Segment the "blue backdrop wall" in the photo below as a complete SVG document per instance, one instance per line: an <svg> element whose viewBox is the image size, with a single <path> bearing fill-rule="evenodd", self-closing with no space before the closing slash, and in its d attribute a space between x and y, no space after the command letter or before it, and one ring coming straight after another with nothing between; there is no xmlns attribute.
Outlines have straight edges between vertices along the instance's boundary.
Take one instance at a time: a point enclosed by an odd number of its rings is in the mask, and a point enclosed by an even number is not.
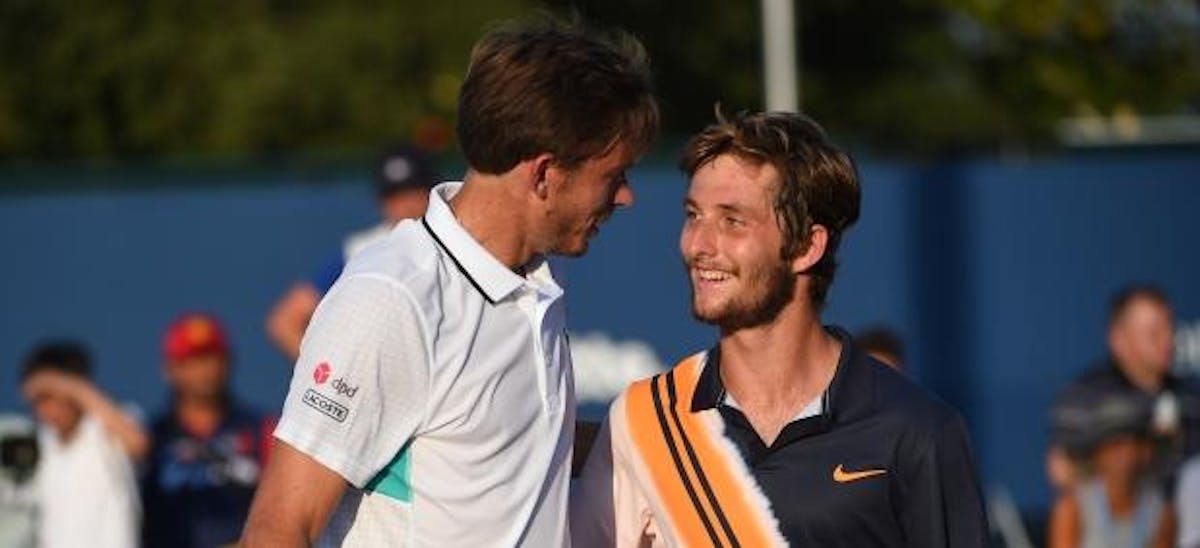
<svg viewBox="0 0 1200 548"><path fill-rule="evenodd" d="M1200 227L1200 156L1179 151L1049 158L1016 163L980 160L919 165L863 161L864 201L862 219L845 240L827 318L853 330L876 324L892 325L907 341L911 375L962 410L969 422L986 484L1006 486L1024 508L1038 511L1050 502L1042 470L1048 407L1057 390L1103 352L1104 313L1108 294L1128 281L1159 282L1175 299L1181 334L1177 368L1200 371ZM33 342L52 336L76 336L88 342L96 355L100 385L151 412L164 403L159 347L162 328L181 311L201 308L224 318L237 348L234 382L239 395L266 409L278 408L287 386L290 365L270 347L262 327L267 310L295 279L308 275L338 246L341 234L370 224L375 214L364 182L348 176L303 184L284 176L247 176L213 186L197 183L135 190L0 194L0 344L0 411L21 412L16 368ZM713 332L691 320L677 246L684 181L674 170L649 165L634 172L637 203L606 224L587 258L565 261L573 330L650 343L665 363L712 343Z"/></svg>

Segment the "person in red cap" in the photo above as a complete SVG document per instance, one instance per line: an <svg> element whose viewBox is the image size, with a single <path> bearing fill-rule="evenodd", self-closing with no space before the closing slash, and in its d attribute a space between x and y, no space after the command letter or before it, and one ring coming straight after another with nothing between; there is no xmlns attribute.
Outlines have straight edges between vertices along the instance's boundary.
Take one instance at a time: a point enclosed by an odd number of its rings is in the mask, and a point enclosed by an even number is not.
<svg viewBox="0 0 1200 548"><path fill-rule="evenodd" d="M165 377L172 391L168 407L151 425L152 443L142 484L142 494L145 510L143 546L198 547L218 546L236 541L247 513L269 445L273 422L234 399L229 387L231 350L228 338L217 318L205 313L187 313L172 322L165 333L163 344Z"/></svg>

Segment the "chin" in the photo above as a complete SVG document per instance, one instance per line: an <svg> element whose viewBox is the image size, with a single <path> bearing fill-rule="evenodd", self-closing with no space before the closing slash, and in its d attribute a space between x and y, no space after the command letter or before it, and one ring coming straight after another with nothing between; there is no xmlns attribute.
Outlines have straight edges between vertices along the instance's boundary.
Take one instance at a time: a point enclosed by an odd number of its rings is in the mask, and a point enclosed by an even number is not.
<svg viewBox="0 0 1200 548"><path fill-rule="evenodd" d="M554 254L567 257L576 258L585 255L588 247L584 246L580 248L562 248L555 250Z"/></svg>
<svg viewBox="0 0 1200 548"><path fill-rule="evenodd" d="M589 243L585 238L584 240L575 242L568 242L555 247L553 251L555 254L570 257L579 257L585 254L589 248Z"/></svg>
<svg viewBox="0 0 1200 548"><path fill-rule="evenodd" d="M692 310L692 314L695 319L706 324L717 325L721 325L727 316L719 307L709 306L705 306L697 302L693 302Z"/></svg>

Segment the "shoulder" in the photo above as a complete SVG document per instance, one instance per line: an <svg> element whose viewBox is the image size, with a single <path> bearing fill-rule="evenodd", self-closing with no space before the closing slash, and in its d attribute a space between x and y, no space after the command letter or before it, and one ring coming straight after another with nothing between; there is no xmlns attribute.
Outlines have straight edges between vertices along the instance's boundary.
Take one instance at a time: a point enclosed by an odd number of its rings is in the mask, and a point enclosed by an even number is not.
<svg viewBox="0 0 1200 548"><path fill-rule="evenodd" d="M1106 360L1093 364L1072 380L1063 390L1060 394L1065 394L1082 390L1106 390L1128 388L1133 388L1118 368L1111 362Z"/></svg>
<svg viewBox="0 0 1200 548"><path fill-rule="evenodd" d="M396 226L390 233L368 245L354 256L346 266L340 284L372 284L371 280L384 282L412 298L421 311L438 310L447 285L454 278L453 265L448 266L443 250L420 220L405 220Z"/></svg>
<svg viewBox="0 0 1200 548"><path fill-rule="evenodd" d="M659 375L655 374L632 382L616 397L610 407L608 418L609 422L624 425L630 413L636 413L647 405L651 403L651 390Z"/></svg>
<svg viewBox="0 0 1200 548"><path fill-rule="evenodd" d="M961 419L957 410L929 390L921 386L904 374L869 357L865 357L863 365L869 369L875 380L875 388L877 396L877 411L883 415L918 424L933 426L941 426Z"/></svg>
<svg viewBox="0 0 1200 548"><path fill-rule="evenodd" d="M322 300L319 308L335 308L337 303L357 317L386 314L390 315L415 309L420 314L435 308L440 280L436 247L430 244L422 229L413 230L413 223L406 223L385 238L372 244L354 256L345 267L342 275Z"/></svg>
<svg viewBox="0 0 1200 548"><path fill-rule="evenodd" d="M631 383L626 387L614 402L612 409L617 409L633 403L639 403L643 400L649 401L648 398L652 398L652 390L659 377L670 375L681 392L687 392L701 373L708 352L703 351L691 355L675 364L671 369L662 373L642 378Z"/></svg>
<svg viewBox="0 0 1200 548"><path fill-rule="evenodd" d="M379 236L352 256L344 269L347 275L355 275L372 274L404 282L431 272L438 259L438 247L419 221L407 220L402 222L386 234Z"/></svg>
<svg viewBox="0 0 1200 548"><path fill-rule="evenodd" d="M352 257L366 247L375 242L386 238L393 228L393 225L385 222L360 230L349 235L343 240L342 257Z"/></svg>
<svg viewBox="0 0 1200 548"><path fill-rule="evenodd" d="M921 461L938 448L969 446L967 427L960 413L953 407L931 392L903 374L869 357L860 365L866 367L874 379L873 386L876 395L873 419L882 423L886 431L895 433L896 450L902 461L913 463Z"/></svg>
<svg viewBox="0 0 1200 548"><path fill-rule="evenodd" d="M1083 510L1078 497L1072 490L1059 495L1053 503L1050 514L1048 527L1052 542L1062 545L1069 545L1078 542L1083 518Z"/></svg>
<svg viewBox="0 0 1200 548"><path fill-rule="evenodd" d="M697 381L703 369L707 353L700 352L682 360L669 370L630 383L613 402L607 419L616 445L628 443L646 428L657 428L672 406L676 409L687 409L691 407L691 401Z"/></svg>
<svg viewBox="0 0 1200 548"><path fill-rule="evenodd" d="M677 396L682 395L690 390L688 381L680 378L694 371L701 353L684 360L671 369L632 382L617 396L610 407L606 422L607 434L611 449L617 460L623 462L630 457L634 447L643 447L647 442L646 434L659 428L670 399L668 379L674 382Z"/></svg>

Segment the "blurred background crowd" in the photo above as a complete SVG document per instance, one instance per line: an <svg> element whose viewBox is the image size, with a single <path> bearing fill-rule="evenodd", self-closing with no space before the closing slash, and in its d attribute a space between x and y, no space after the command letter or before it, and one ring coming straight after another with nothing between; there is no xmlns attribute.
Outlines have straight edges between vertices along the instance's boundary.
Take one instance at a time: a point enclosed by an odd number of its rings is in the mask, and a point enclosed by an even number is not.
<svg viewBox="0 0 1200 548"><path fill-rule="evenodd" d="M237 539L307 319L349 255L397 219L420 216L429 184L462 176L453 131L454 107L471 45L493 21L547 10L634 33L650 53L663 109L664 138L631 174L637 202L605 228L587 257L564 262L581 415L596 419L617 389L713 342L713 332L691 320L677 243L685 181L674 166L683 141L710 121L716 101L728 111L764 109L764 3L519 0L420 2L83 2L4 0L0 2L0 257L0 381L0 546L99 546L217 546ZM1200 388L1200 227L1200 4L1193 0L913 0L877 3L793 1L798 107L819 121L857 160L864 189L863 217L847 237L825 317L854 331L909 375L961 410L969 425L998 546L1102 546L1200 546Z"/></svg>

